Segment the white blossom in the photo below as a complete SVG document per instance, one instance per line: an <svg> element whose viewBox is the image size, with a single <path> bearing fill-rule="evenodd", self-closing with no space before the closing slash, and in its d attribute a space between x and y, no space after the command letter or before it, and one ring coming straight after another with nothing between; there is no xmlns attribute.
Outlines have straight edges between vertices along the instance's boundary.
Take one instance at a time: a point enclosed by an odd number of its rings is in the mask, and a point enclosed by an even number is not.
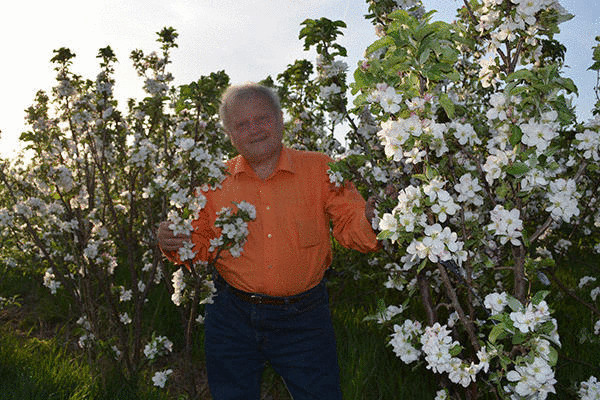
<svg viewBox="0 0 600 400"><path fill-rule="evenodd" d="M156 372L152 378L152 379L154 386L161 387L159 388L164 388L165 385L169 375L174 371L172 369L169 369L165 370Z"/></svg>
<svg viewBox="0 0 600 400"><path fill-rule="evenodd" d="M56 294L57 289L60 288L61 284L60 282L56 280L56 277L54 273L52 268L48 268L45 272L45 274L43 280L43 284L50 289L51 293L52 294Z"/></svg>
<svg viewBox="0 0 600 400"><path fill-rule="evenodd" d="M600 382L595 376L591 376L588 380L580 383L578 393L580 400L596 400L600 399Z"/></svg>

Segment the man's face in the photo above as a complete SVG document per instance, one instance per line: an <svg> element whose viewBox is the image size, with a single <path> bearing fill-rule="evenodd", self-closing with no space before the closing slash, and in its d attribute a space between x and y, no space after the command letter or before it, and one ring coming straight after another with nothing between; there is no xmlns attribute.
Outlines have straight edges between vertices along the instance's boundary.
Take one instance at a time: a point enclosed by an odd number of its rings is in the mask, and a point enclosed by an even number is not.
<svg viewBox="0 0 600 400"><path fill-rule="evenodd" d="M259 97L237 99L229 105L228 111L229 121L227 131L234 146L238 151L251 165L271 161L277 161L282 146L283 128L282 115L277 113L272 107L268 100Z"/></svg>

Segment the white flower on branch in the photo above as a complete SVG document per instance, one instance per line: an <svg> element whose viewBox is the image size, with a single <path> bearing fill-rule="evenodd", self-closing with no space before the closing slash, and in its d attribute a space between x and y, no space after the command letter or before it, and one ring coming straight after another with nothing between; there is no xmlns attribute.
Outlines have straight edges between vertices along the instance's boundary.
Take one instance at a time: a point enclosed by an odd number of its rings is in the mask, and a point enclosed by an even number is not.
<svg viewBox="0 0 600 400"><path fill-rule="evenodd" d="M579 280L578 287L580 289L588 283L590 282L594 282L598 279L596 277L588 276L584 276Z"/></svg>
<svg viewBox="0 0 600 400"><path fill-rule="evenodd" d="M571 218L580 214L578 207L578 200L581 196L576 190L576 183L574 179L566 180L561 178L550 182L550 189L547 195L549 203L545 210L551 213L552 218L556 220L562 219L564 222L569 223Z"/></svg>
<svg viewBox="0 0 600 400"><path fill-rule="evenodd" d="M599 148L600 150L600 133L589 129L588 129L581 133L577 133L576 138L578 142L577 149L582 152L585 159L591 159L595 161L599 161L600 159Z"/></svg>
<svg viewBox="0 0 600 400"><path fill-rule="evenodd" d="M533 361L522 365L517 365L514 370L509 371L506 376L510 382L516 382L513 388L514 392L520 396L530 396L534 394L541 399L546 398L547 393L555 393L554 385L557 381L554 378L554 372L546 360L540 357L535 357Z"/></svg>
<svg viewBox="0 0 600 400"><path fill-rule="evenodd" d="M578 394L580 396L580 400L595 400L600 399L600 381L594 376L592 376L586 381L581 382L579 387Z"/></svg>
<svg viewBox="0 0 600 400"><path fill-rule="evenodd" d="M459 194L457 201L475 205L476 206L481 206L483 203L483 198L479 195L477 193L482 191L482 188L479 184L478 178L473 178L470 173L466 173L459 178L459 183L455 184L454 188Z"/></svg>
<svg viewBox="0 0 600 400"><path fill-rule="evenodd" d="M590 295L591 299L594 301L596 301L597 298L600 293L600 287L595 287L595 288L591 290Z"/></svg>
<svg viewBox="0 0 600 400"><path fill-rule="evenodd" d="M457 122L453 122L448 126L454 130L453 136L458 140L459 144L463 145L467 145L473 146L476 144L481 144L481 141L478 136L471 124L468 123L464 124Z"/></svg>
<svg viewBox="0 0 600 400"><path fill-rule="evenodd" d="M558 136L558 133L551 124L539 123L530 120L528 123L520 125L520 127L523 133L521 140L522 143L530 147L535 147L538 156L544 153L544 152L549 146L551 141Z"/></svg>
<svg viewBox="0 0 600 400"><path fill-rule="evenodd" d="M179 307L182 303L183 297L183 292L186 286L184 279L184 272L182 267L173 273L172 279L173 289L174 291L171 297L172 302Z"/></svg>
<svg viewBox="0 0 600 400"><path fill-rule="evenodd" d="M56 280L56 277L54 273L52 268L48 268L45 272L45 273L43 280L43 285L50 289L51 293L52 294L56 294L57 289L60 288L61 284L60 282Z"/></svg>
<svg viewBox="0 0 600 400"><path fill-rule="evenodd" d="M521 242L518 238L522 236L521 230L523 229L523 222L520 218L520 211L517 209L507 210L501 205L497 205L490 213L492 223L487 226L488 230L493 231L495 236L500 236L500 243L503 245L510 240L511 244L517 246L521 244Z"/></svg>
<svg viewBox="0 0 600 400"><path fill-rule="evenodd" d="M150 360L153 360L155 357L164 355L173 352L173 344L167 337L163 336L152 337L152 340L146 344L143 351L145 356Z"/></svg>
<svg viewBox="0 0 600 400"><path fill-rule="evenodd" d="M320 97L326 101L332 96L341 93L341 89L337 84L333 83L327 86L321 86L320 91Z"/></svg>
<svg viewBox="0 0 600 400"><path fill-rule="evenodd" d="M507 304L507 295L505 291L501 293L492 293L487 295L484 300L484 306L491 310L491 315L495 315L503 312L505 307Z"/></svg>
<svg viewBox="0 0 600 400"><path fill-rule="evenodd" d="M417 349L413 346L413 342L416 342L416 337L422 333L421 324L417 321L405 320L402 326L395 324L393 328L394 332L391 336L390 344L391 344L394 352L404 363L409 364L415 361L420 357L421 351Z"/></svg>
<svg viewBox="0 0 600 400"><path fill-rule="evenodd" d="M118 315L121 323L125 325L127 325L131 323L132 321L127 312L125 312Z"/></svg>
<svg viewBox="0 0 600 400"><path fill-rule="evenodd" d="M152 379L154 386L161 387L159 388L164 388L165 385L169 375L174 371L172 369L169 369L165 370L156 372L152 378Z"/></svg>
<svg viewBox="0 0 600 400"><path fill-rule="evenodd" d="M422 346L422 350L425 354L425 360L427 364L426 368L431 370L436 373L452 372L450 364L452 357L450 353L451 349L459 344L458 342L453 340L450 334L451 331L447 329L446 325L442 325L436 323L432 326L426 327L420 339Z"/></svg>
<svg viewBox="0 0 600 400"><path fill-rule="evenodd" d="M379 324L383 324L385 322L389 321L395 316L403 312L403 307L401 306L389 305L386 309L381 312L380 311L377 315L377 321Z"/></svg>
<svg viewBox="0 0 600 400"><path fill-rule="evenodd" d="M184 240L182 247L179 248L178 253L181 261L183 262L189 260L193 260L196 255L196 251L193 251L194 245L192 241L188 240L186 240L185 242Z"/></svg>
<svg viewBox="0 0 600 400"><path fill-rule="evenodd" d="M124 287L120 287L120 295L119 300L122 302L130 301L132 298L132 291L131 289L127 290L126 291Z"/></svg>
<svg viewBox="0 0 600 400"><path fill-rule="evenodd" d="M388 87L378 95L379 99L379 103L382 108L384 112L392 114L397 113L400 109L399 105L402 101L402 95L396 92L396 90L392 87Z"/></svg>
<svg viewBox="0 0 600 400"><path fill-rule="evenodd" d="M337 171L333 171L329 168L327 171L329 178L330 183L334 184L336 188L337 187L341 187L344 182L344 179L341 173Z"/></svg>

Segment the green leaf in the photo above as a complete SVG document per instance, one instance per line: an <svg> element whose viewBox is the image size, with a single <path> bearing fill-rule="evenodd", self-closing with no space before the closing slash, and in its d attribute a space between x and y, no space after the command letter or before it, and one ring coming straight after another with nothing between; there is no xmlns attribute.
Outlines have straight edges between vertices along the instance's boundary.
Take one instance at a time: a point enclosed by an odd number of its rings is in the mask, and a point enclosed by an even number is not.
<svg viewBox="0 0 600 400"><path fill-rule="evenodd" d="M426 48L420 53L419 58L419 64L423 64L422 65L426 63L431 53L431 48Z"/></svg>
<svg viewBox="0 0 600 400"><path fill-rule="evenodd" d="M557 81L556 82L569 93L578 93L578 91L577 87L571 78L559 78L555 80Z"/></svg>
<svg viewBox="0 0 600 400"><path fill-rule="evenodd" d="M536 293L534 297L532 298L532 302L534 305L538 305L541 301L545 299L550 292L551 291L544 290Z"/></svg>
<svg viewBox="0 0 600 400"><path fill-rule="evenodd" d="M441 93L439 99L439 101L447 115L450 119L454 118L454 114L455 110L454 104L449 98L447 94L448 93Z"/></svg>
<svg viewBox="0 0 600 400"><path fill-rule="evenodd" d="M512 344L516 345L521 344L527 339L526 335L522 333L519 331L518 330L514 336L513 334L512 340Z"/></svg>
<svg viewBox="0 0 600 400"><path fill-rule="evenodd" d="M388 47L394 44L394 39L390 36L386 36L376 41L369 46L368 46L366 50L366 54L368 55L382 48Z"/></svg>
<svg viewBox="0 0 600 400"><path fill-rule="evenodd" d="M549 348L548 361L550 365L551 366L555 366L557 362L558 358L558 351L551 346Z"/></svg>
<svg viewBox="0 0 600 400"><path fill-rule="evenodd" d="M411 176L413 177L411 178L417 179L421 181L426 183L430 181L429 180L425 174L415 174Z"/></svg>
<svg viewBox="0 0 600 400"><path fill-rule="evenodd" d="M507 186L506 182L502 182L500 186L496 189L496 195L500 198L504 199L510 190L508 184Z"/></svg>
<svg viewBox="0 0 600 400"><path fill-rule="evenodd" d="M504 324L498 324L493 327L489 335L488 341L489 339L490 343L494 344L499 337L503 334L505 329Z"/></svg>
<svg viewBox="0 0 600 400"><path fill-rule="evenodd" d="M455 70L445 76L451 81L454 82L458 82L461 78L461 76L459 72Z"/></svg>
<svg viewBox="0 0 600 400"><path fill-rule="evenodd" d="M449 352L451 356L455 357L456 356L461 353L461 352L463 348L461 345L457 345L453 347L452 347Z"/></svg>
<svg viewBox="0 0 600 400"><path fill-rule="evenodd" d="M507 295L507 303L511 309L512 311L516 312L521 311L523 310L523 306L520 301L513 297L514 296Z"/></svg>
<svg viewBox="0 0 600 400"><path fill-rule="evenodd" d="M381 231L377 236L377 239L380 240L386 240L390 238L394 235L394 232L387 230L383 230L385 231Z"/></svg>
<svg viewBox="0 0 600 400"><path fill-rule="evenodd" d="M436 171L436 170L428 165L426 167L425 174L428 180L430 180L436 177L437 176Z"/></svg>
<svg viewBox="0 0 600 400"><path fill-rule="evenodd" d="M507 82L510 82L518 80L522 80L529 81L533 78L533 72L527 69L521 69L511 74L506 78Z"/></svg>
<svg viewBox="0 0 600 400"><path fill-rule="evenodd" d="M519 162L515 162L510 166L506 169L506 172L511 175L517 178L518 178L526 174L530 169L528 165L524 163Z"/></svg>
<svg viewBox="0 0 600 400"><path fill-rule="evenodd" d="M426 266L427 262L428 259L426 258L424 259L423 259L417 270L417 274L421 272L425 266Z"/></svg>
<svg viewBox="0 0 600 400"><path fill-rule="evenodd" d="M510 145L515 146L521 142L521 139L523 134L521 128L517 125L512 125L511 128L511 135L509 139Z"/></svg>
<svg viewBox="0 0 600 400"><path fill-rule="evenodd" d="M538 329L537 327L537 331L543 333L541 334L550 335L555 330L555 326L553 322L551 321L545 321Z"/></svg>

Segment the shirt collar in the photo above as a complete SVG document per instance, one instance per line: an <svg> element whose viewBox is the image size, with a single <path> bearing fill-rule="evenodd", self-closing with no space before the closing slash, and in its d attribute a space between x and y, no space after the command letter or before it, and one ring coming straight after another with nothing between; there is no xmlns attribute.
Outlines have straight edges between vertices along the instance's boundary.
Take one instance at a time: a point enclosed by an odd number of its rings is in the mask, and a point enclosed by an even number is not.
<svg viewBox="0 0 600 400"><path fill-rule="evenodd" d="M283 146L279 157L277 165L273 174L277 173L279 171L287 171L295 174L295 171L292 154L292 150L284 146ZM255 174L253 170L250 165L244 157L240 155L238 155L230 161L230 171L231 175L237 175L242 173L251 174Z"/></svg>

